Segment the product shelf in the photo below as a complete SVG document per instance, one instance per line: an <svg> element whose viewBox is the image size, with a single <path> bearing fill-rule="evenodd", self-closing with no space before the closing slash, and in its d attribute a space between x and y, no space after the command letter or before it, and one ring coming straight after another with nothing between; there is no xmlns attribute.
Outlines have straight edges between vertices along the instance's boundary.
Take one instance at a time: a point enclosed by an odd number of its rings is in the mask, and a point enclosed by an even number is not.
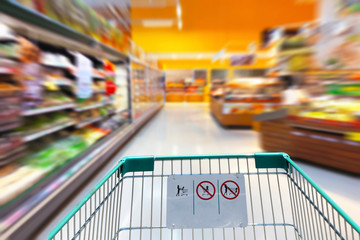
<svg viewBox="0 0 360 240"><path fill-rule="evenodd" d="M67 66L54 63L41 63L42 66L52 68L57 68L66 70L70 72L70 73L74 72L68 69L72 69Z"/></svg>
<svg viewBox="0 0 360 240"><path fill-rule="evenodd" d="M54 106L42 108L37 109L33 109L27 110L22 112L22 116L29 116L41 114L46 113L63 110L66 109L70 109L75 107L75 104L73 103L69 103L67 104Z"/></svg>
<svg viewBox="0 0 360 240"><path fill-rule="evenodd" d="M11 156L15 154L20 152L26 148L24 145L21 145L17 147L12 150L7 152L6 154L0 155L0 159L6 159ZM1 162L0 160L0 164L1 166Z"/></svg>
<svg viewBox="0 0 360 240"><path fill-rule="evenodd" d="M25 142L29 142L37 139L47 135L61 130L74 125L75 124L73 121L69 121L69 122L64 123L54 126L51 127L44 130L39 131L35 133L30 134L23 137L23 141Z"/></svg>
<svg viewBox="0 0 360 240"><path fill-rule="evenodd" d="M67 26L33 10L28 8L13 0L3 0L0 6L0 11L8 16L7 18L3 18L5 23L24 33L22 34L30 34L30 37L35 38L38 40L46 40L59 46L62 46L70 49L79 48L85 52L92 55L98 56L104 55L107 59L112 60L121 59L126 61L129 58L124 54L115 49L100 42ZM29 28L36 32L36 34L31 34Z"/></svg>
<svg viewBox="0 0 360 240"><path fill-rule="evenodd" d="M18 127L22 125L22 122L19 120L16 121L4 124L1 124L0 127L0 132L5 131L7 131Z"/></svg>
<svg viewBox="0 0 360 240"><path fill-rule="evenodd" d="M92 75L92 79L93 78L96 80L100 80L104 81L106 79L105 76L96 75Z"/></svg>
<svg viewBox="0 0 360 240"><path fill-rule="evenodd" d="M302 48L293 49L287 50L283 50L279 52L279 56L282 57L298 55L305 55L314 53L315 50L313 48L309 47L304 47Z"/></svg>
<svg viewBox="0 0 360 240"><path fill-rule="evenodd" d="M129 108L122 108L118 109L114 112L117 113L121 113L127 111L129 111Z"/></svg>
<svg viewBox="0 0 360 240"><path fill-rule="evenodd" d="M13 197L3 194L1 198L2 202L0 208L0 239L32 239L35 233L54 213L68 199L114 154L162 107L162 101L158 104L151 102L141 109L141 113L135 121L131 117L132 109L122 107L131 105L131 87L136 88L136 83L133 87L128 76L125 81L127 82L124 98L128 101L118 109L110 110L107 114L87 119L83 122L70 122L66 124L60 124L23 137L24 142L36 141L22 146L31 146L38 144L39 149L28 149L31 154L20 160L18 154L27 154L26 150L14 153L14 158L8 159L4 164L17 161L6 166L15 171L21 167L30 168L33 163L41 165L42 175L31 184L26 180L27 185L18 191L18 195ZM95 59L107 59L115 64L116 69L119 63L128 67L128 56L109 46L103 44L91 37L78 32L65 25L26 7L22 6L19 2L12 0L3 0L0 5L0 15L3 24L7 25L15 32L34 41L46 44L50 47L65 49L70 54L77 52L91 60L93 65L100 65ZM78 112L102 107L108 104L113 104L114 100L85 106L80 106L73 102L59 105L27 110L20 114L24 117L70 109L72 115L82 117ZM79 147L74 150L62 151L61 146L67 146L62 140L73 140L78 138L80 146L71 141L66 143ZM70 80L76 80L76 68L66 68L67 71L55 71L65 75L65 78L69 72L73 75ZM106 79L99 72L92 71L92 82ZM120 113L126 111L130 114L109 117L115 113ZM102 137L93 139L84 134L94 134ZM27 176L19 177L17 184L21 185L21 180L25 180ZM65 68L56 65L44 70L51 72L51 68ZM145 87L148 91L144 94L150 95L153 88ZM62 84L52 79L57 86ZM145 85L148 81L143 80L141 84ZM16 73L16 65L11 73ZM46 151L46 156L38 156ZM64 92L70 89L61 88ZM148 95L146 101L151 101ZM92 123L97 123L92 126L87 126ZM52 157L52 153L59 158ZM73 88L77 87L74 81ZM70 156L71 151L76 152ZM38 116L41 120L44 116ZM82 128L80 131L75 128ZM47 138L40 138L49 135ZM65 131L61 131L68 127Z"/></svg>
<svg viewBox="0 0 360 240"><path fill-rule="evenodd" d="M83 122L76 124L77 129L78 128L81 128L91 124L99 121L103 119L106 116L100 116L96 117L86 120Z"/></svg>
<svg viewBox="0 0 360 240"><path fill-rule="evenodd" d="M93 109L102 107L107 105L111 103L112 102L107 102L105 103L100 103L87 106L82 107L78 107L74 110L77 112L80 112Z"/></svg>
<svg viewBox="0 0 360 240"><path fill-rule="evenodd" d="M10 163L27 154L26 150L26 146L21 146L19 147L18 147L12 151L11 151L3 158L6 158L6 160L1 160L0 163L0 167L5 166Z"/></svg>
<svg viewBox="0 0 360 240"><path fill-rule="evenodd" d="M145 114L141 115L136 121L130 124L126 123L119 128L103 138L62 167L53 173L43 181L37 184L24 194L18 198L8 207L4 208L0 208L0 216L1 218L0 225L4 231L2 233L4 237L11 237L15 239L21 239L25 236L30 236L37 228L42 226L48 217L52 215L57 208L81 186L87 181L88 176L94 173L101 166L124 144L151 118L164 106L161 103L148 110ZM26 221L17 221L21 219L26 219ZM36 207L41 203L41 207ZM13 224L17 222L20 224Z"/></svg>

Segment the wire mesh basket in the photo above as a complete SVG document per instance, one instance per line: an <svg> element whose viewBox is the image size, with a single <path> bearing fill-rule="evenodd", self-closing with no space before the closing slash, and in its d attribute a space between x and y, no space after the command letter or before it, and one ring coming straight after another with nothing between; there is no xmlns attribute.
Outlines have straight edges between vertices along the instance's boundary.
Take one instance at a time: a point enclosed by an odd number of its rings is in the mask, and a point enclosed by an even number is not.
<svg viewBox="0 0 360 240"><path fill-rule="evenodd" d="M49 239L147 239L214 239L219 240L238 239L345 239L360 240L360 227L334 202L284 153L257 153L245 155L162 156L124 157L96 186L62 221L49 235ZM248 223L246 227L218 228L173 229L166 227L167 195L167 180L168 176L193 175L222 175L226 174L243 174L245 181Z"/></svg>

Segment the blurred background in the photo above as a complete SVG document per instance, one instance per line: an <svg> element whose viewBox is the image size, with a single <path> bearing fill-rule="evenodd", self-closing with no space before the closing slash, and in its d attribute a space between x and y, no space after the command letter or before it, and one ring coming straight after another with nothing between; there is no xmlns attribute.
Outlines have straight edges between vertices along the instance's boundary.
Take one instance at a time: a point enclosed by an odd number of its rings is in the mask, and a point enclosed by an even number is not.
<svg viewBox="0 0 360 240"><path fill-rule="evenodd" d="M122 156L129 155L157 155L246 153L263 151L287 153L319 183L356 221L360 222L360 192L353 189L360 188L360 2L348 0L246 0L242 1L146 0L16 0L2 0L0 6L0 239L45 239L51 230Z"/></svg>

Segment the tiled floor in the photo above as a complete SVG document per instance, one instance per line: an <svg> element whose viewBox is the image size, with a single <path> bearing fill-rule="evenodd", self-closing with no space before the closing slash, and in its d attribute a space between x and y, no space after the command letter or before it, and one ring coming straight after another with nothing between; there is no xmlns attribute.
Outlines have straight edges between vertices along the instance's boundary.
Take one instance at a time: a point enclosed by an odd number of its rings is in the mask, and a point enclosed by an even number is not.
<svg viewBox="0 0 360 240"><path fill-rule="evenodd" d="M115 164L121 157L135 155L177 155L200 154L221 154L250 153L262 151L259 146L257 133L251 130L225 129L221 128L209 113L208 105L204 104L192 104L181 103L177 104L166 104L166 107L159 113L123 148L119 152L116 157L109 162L73 199L64 206L59 212L39 234L37 239L46 239L48 234L60 221L95 185ZM360 223L360 177L353 176L305 163L301 162L297 162L300 166L320 187L352 217L355 222Z"/></svg>

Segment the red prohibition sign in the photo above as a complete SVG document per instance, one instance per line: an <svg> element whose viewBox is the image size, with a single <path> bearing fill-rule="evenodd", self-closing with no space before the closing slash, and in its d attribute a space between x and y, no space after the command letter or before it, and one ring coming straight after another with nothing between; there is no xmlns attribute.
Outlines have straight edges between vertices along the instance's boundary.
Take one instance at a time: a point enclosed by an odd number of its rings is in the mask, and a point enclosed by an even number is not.
<svg viewBox="0 0 360 240"><path fill-rule="evenodd" d="M229 200L233 200L233 199L237 198L240 192L240 189L237 183L233 181L229 180L227 181L225 181L221 186L220 191L223 197ZM227 186L226 184L227 190L228 190L234 195L233 197L229 197L225 196L225 194L223 192L223 188L224 188L226 183L232 183L236 185L237 189L238 190L234 192L234 190L229 187L227 187Z"/></svg>
<svg viewBox="0 0 360 240"><path fill-rule="evenodd" d="M207 181L203 181L201 182L197 185L196 192L199 198L203 200L209 200L213 198L215 194L215 187L211 182ZM206 183L207 183L211 185L213 189L213 194L211 194L211 190L210 192L208 188L207 190L204 186L201 185L205 183ZM205 198L200 195L199 192L199 187L205 192L210 196L206 198Z"/></svg>

